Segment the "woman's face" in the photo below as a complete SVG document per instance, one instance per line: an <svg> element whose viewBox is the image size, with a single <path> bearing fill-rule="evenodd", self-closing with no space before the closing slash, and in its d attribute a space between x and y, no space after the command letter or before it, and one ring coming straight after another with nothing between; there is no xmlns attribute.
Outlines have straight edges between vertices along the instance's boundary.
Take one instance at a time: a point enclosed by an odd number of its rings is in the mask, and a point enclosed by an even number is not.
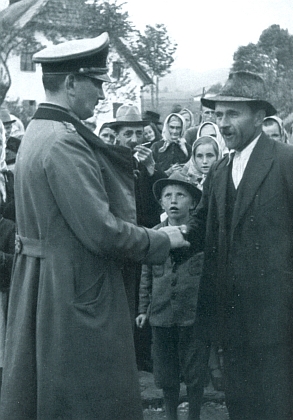
<svg viewBox="0 0 293 420"><path fill-rule="evenodd" d="M195 150L195 162L197 170L203 174L207 174L213 162L217 161L217 157L214 148L212 144L206 143L208 144L202 144L198 146Z"/></svg>
<svg viewBox="0 0 293 420"><path fill-rule="evenodd" d="M186 129L190 128L191 124L191 117L189 113L187 112L182 113L181 115L184 119L186 123Z"/></svg>
<svg viewBox="0 0 293 420"><path fill-rule="evenodd" d="M216 131L212 124L207 124L203 126L200 131L199 136L211 136L216 138Z"/></svg>
<svg viewBox="0 0 293 420"><path fill-rule="evenodd" d="M151 126L149 125L144 127L144 137L146 141L151 141L152 143L155 139L155 134Z"/></svg>
<svg viewBox="0 0 293 420"><path fill-rule="evenodd" d="M180 136L182 129L182 121L178 118L174 116L172 116L169 121L168 123L168 127L170 135L171 140L174 141L178 140Z"/></svg>

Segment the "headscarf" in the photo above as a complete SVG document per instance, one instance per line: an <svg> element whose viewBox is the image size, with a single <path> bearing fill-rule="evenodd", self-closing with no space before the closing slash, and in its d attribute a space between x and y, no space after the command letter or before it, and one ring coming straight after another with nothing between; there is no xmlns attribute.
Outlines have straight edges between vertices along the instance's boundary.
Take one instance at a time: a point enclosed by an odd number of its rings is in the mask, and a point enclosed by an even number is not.
<svg viewBox="0 0 293 420"><path fill-rule="evenodd" d="M5 172L7 172L6 157L6 139L4 126L1 120L0 121L0 136L2 145L2 149L0 157L0 193L4 202L6 201L6 183Z"/></svg>
<svg viewBox="0 0 293 420"><path fill-rule="evenodd" d="M214 147L217 158L216 160L222 157L222 152L219 144L217 139L213 137L208 135L204 135L196 139L192 146L192 150L191 157L187 163L183 167L181 173L187 177L191 183L192 181L198 188L202 190L204 182L206 178L206 174L204 174L197 169L195 158L196 150L199 145L211 143Z"/></svg>
<svg viewBox="0 0 293 420"><path fill-rule="evenodd" d="M170 113L166 118L164 122L163 130L162 131L162 137L164 142L162 147L157 152L161 153L165 152L172 142L173 143L177 143L185 155L188 156L188 151L186 147L186 140L182 137L185 132L186 122L185 124L185 120L180 114L174 113ZM180 133L178 138L176 141L172 140L170 135L168 123L173 116L174 116L179 119L182 123L182 125Z"/></svg>
<svg viewBox="0 0 293 420"><path fill-rule="evenodd" d="M288 134L285 128L284 129L284 124L282 119L276 116L271 116L264 118L264 120L262 121L271 120L275 121L278 125L280 130L281 136L281 141L284 143L288 143Z"/></svg>
<svg viewBox="0 0 293 420"><path fill-rule="evenodd" d="M194 126L194 118L193 114L189 109L185 108L183 108L180 112L179 114L182 115L185 113L190 115L190 119L191 123L190 122L190 127L187 128L187 126L185 131L189 128L190 128Z"/></svg>
<svg viewBox="0 0 293 420"><path fill-rule="evenodd" d="M200 137L202 137L201 132L201 131L204 126L210 125L214 128L216 135L216 139L220 149L220 157L225 154L228 150L226 146L225 142L221 134L217 125L217 124L214 123L210 121L206 121L208 122L203 122L198 128L197 135L197 139Z"/></svg>

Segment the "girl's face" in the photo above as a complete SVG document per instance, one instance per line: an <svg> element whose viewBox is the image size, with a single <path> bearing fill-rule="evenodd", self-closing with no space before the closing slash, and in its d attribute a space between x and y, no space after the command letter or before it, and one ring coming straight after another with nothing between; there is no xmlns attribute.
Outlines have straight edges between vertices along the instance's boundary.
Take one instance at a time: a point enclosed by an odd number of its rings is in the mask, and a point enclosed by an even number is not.
<svg viewBox="0 0 293 420"><path fill-rule="evenodd" d="M197 170L203 174L207 174L213 162L217 161L217 157L212 144L201 144L196 148L195 153L195 162Z"/></svg>
<svg viewBox="0 0 293 420"><path fill-rule="evenodd" d="M155 139L155 134L151 126L149 125L144 127L144 136L145 140L153 142Z"/></svg>

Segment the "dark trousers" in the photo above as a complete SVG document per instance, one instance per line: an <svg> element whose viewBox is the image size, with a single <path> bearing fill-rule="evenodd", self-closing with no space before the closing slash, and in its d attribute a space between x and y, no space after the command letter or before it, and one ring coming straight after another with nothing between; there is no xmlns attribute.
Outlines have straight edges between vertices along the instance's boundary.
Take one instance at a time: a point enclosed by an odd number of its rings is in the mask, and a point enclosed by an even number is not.
<svg viewBox="0 0 293 420"><path fill-rule="evenodd" d="M278 344L278 345L263 347L251 347L244 345L234 348L224 349L224 364L226 388L226 402L230 418L230 420L289 420L293 419L293 350L290 346Z"/></svg>
<svg viewBox="0 0 293 420"><path fill-rule="evenodd" d="M153 367L155 382L158 387L163 389L165 400L169 405L173 404L173 408L177 407L179 398L180 382L181 377L186 384L189 403L189 419L199 419L200 410L204 388L205 376L206 376L209 353L209 348L201 341L197 339L194 327L152 327L153 339L153 345L152 349L153 359Z"/></svg>

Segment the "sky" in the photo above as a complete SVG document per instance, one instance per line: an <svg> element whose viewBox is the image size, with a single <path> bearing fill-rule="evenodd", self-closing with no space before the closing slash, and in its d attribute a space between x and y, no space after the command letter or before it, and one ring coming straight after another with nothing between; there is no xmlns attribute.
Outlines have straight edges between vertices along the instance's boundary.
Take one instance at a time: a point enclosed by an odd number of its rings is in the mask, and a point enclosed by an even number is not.
<svg viewBox="0 0 293 420"><path fill-rule="evenodd" d="M164 23L170 36L178 45L173 69L178 68L190 69L203 72L220 68L231 68L234 52L241 46L251 43L257 43L262 31L273 24L279 24L282 29L288 29L289 33L293 35L293 0L179 0L175 1L157 0L125 0L124 10L128 11L131 21L142 32L147 24L154 25L158 23Z"/></svg>

